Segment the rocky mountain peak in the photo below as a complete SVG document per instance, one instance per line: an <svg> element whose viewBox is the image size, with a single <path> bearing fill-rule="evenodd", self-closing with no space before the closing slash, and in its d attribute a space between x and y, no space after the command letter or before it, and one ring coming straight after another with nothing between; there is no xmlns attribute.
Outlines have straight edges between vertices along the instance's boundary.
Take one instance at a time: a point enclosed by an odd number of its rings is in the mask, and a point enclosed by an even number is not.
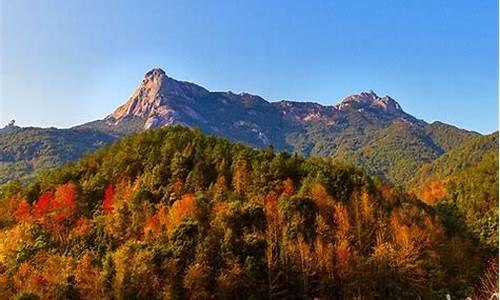
<svg viewBox="0 0 500 300"><path fill-rule="evenodd" d="M126 103L116 109L106 120L115 124L126 118L133 117L138 117L157 120L172 114L171 107L173 103L182 102L190 102L209 93L206 89L193 83L176 80L167 76L164 70L158 68L154 68L146 73L143 80Z"/></svg>
<svg viewBox="0 0 500 300"><path fill-rule="evenodd" d="M105 120L108 125L129 124L142 124L144 130L148 129L179 124L190 127L208 128L210 132L219 133L227 131L234 132L242 132L242 126L251 131L247 134L253 135L254 131L260 134L264 134L264 128L270 128L274 124L297 126L320 123L324 126L336 126L342 123L342 119L353 113L360 114L365 118L386 125L399 120L404 122L415 123L420 121L404 112L396 101L388 96L380 97L375 91L370 90L345 97L339 104L332 106L325 106L317 103L286 101L271 103L259 96L247 93L219 92L210 92L206 89L193 83L174 79L168 76L165 71L159 68L154 68L147 72L138 87L126 103L119 107L109 116ZM223 114L224 118L220 119Z"/></svg>
<svg viewBox="0 0 500 300"><path fill-rule="evenodd" d="M153 68L145 74L145 78L154 78L166 76L166 74L164 70L160 68Z"/></svg>
<svg viewBox="0 0 500 300"><path fill-rule="evenodd" d="M143 85L156 83L157 84L161 84L169 78L166 74L165 71L159 68L155 68L145 73L144 78L141 83Z"/></svg>
<svg viewBox="0 0 500 300"><path fill-rule="evenodd" d="M337 106L338 109L348 109L350 108L357 109L374 108L386 112L390 113L403 112L400 106L394 99L389 96L379 97L372 89L367 92L363 92L359 94L349 96L343 99Z"/></svg>
<svg viewBox="0 0 500 300"><path fill-rule="evenodd" d="M347 107L363 105L369 105L376 101L376 100L381 98L372 90L367 91L369 92L361 92L363 93L348 96L342 100L339 104L339 108L343 108Z"/></svg>
<svg viewBox="0 0 500 300"><path fill-rule="evenodd" d="M363 97L371 99L378 99L379 97L375 92L375 91L371 89L367 92L362 92L361 95Z"/></svg>
<svg viewBox="0 0 500 300"><path fill-rule="evenodd" d="M375 100L373 104L375 106L377 106L383 110L383 111L391 113L402 112L402 109L398 102L397 102L392 98L391 97L386 95L382 98Z"/></svg>

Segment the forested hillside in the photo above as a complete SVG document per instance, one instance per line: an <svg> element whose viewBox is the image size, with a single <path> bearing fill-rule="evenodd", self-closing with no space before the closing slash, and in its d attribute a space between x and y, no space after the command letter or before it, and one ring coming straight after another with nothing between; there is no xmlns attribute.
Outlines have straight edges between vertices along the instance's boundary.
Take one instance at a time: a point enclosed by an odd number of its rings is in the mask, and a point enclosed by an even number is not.
<svg viewBox="0 0 500 300"><path fill-rule="evenodd" d="M404 186L406 183L423 164L432 162L443 154L444 150L440 146L436 145L432 139L426 132L425 128L405 123L396 123L384 129L374 133L370 136L370 140L363 145L356 149L342 153L337 157L342 160L351 161L367 170L371 175L378 176L383 179Z"/></svg>
<svg viewBox="0 0 500 300"><path fill-rule="evenodd" d="M494 288L489 283L497 268L496 257L499 246L490 239L499 229L491 226L485 239L469 226L467 218L444 202L439 206L422 202L410 194L371 178L362 170L330 160L303 157L266 150L259 150L179 127L171 127L131 135L84 158L75 164L45 174L24 187L12 183L1 190L0 207L0 298L35 299L387 299L445 299L447 292L455 299L488 295ZM483 173L490 181L473 181L489 187L498 182L498 173ZM470 202L459 193L452 201L459 203Z"/></svg>
<svg viewBox="0 0 500 300"><path fill-rule="evenodd" d="M88 129L71 129L39 128L29 127L25 128L6 126L0 133L0 184L15 179L25 181L33 179L39 172L47 171L82 158L84 154L93 152L104 145L111 143L116 140L116 137L99 131ZM11 130L5 130L11 128Z"/></svg>
<svg viewBox="0 0 500 300"><path fill-rule="evenodd" d="M498 180L499 161L498 142L498 132L486 136L476 138L462 146L444 155L431 164L423 167L417 175L416 179L420 180L420 185L415 188L417 195L427 203L436 206L442 211L455 216L453 227L458 228L462 227L464 231L468 231L483 243L492 247L498 247L498 203L499 199Z"/></svg>
<svg viewBox="0 0 500 300"><path fill-rule="evenodd" d="M446 153L431 163L425 164L416 172L411 180L408 181L408 186L413 187L418 187L435 180L441 179L458 174L459 172L480 162L489 155L494 155L498 156L498 148L499 142L498 131L488 135L472 138L461 146L454 149Z"/></svg>

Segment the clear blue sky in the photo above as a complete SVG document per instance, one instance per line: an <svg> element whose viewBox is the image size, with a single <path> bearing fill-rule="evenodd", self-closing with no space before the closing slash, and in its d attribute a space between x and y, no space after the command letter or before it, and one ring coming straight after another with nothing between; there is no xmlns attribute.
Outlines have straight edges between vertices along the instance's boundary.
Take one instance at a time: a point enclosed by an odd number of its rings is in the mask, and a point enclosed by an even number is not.
<svg viewBox="0 0 500 300"><path fill-rule="evenodd" d="M244 91L260 95L270 101L283 99L312 101L333 105L347 95L373 89L380 95L389 94L399 102L406 111L429 122L439 120L484 133L498 129L498 2L494 0L485 1L385 0L369 1L148 1L101 1L1 0L0 49L0 120L2 126L12 118L22 125L67 127L106 116L126 100L150 68L161 67L172 77L198 83L212 90Z"/></svg>

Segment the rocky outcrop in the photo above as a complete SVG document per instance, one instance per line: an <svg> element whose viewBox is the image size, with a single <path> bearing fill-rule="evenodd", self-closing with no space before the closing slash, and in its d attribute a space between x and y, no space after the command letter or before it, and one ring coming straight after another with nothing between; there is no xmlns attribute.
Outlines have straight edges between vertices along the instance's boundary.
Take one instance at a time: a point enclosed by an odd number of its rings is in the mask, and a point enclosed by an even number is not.
<svg viewBox="0 0 500 300"><path fill-rule="evenodd" d="M210 93L204 88L192 83L175 80L167 76L165 72L161 69L153 69L145 74L144 78L139 86L125 104L117 108L107 119L111 123L118 125L121 121L131 117L140 117L146 120L144 127L146 129L182 123L178 110L175 109L176 104L186 104L193 103L193 101ZM184 105L184 109L186 113L196 117L196 113L190 110L189 106Z"/></svg>
<svg viewBox="0 0 500 300"><path fill-rule="evenodd" d="M372 90L359 94L348 96L336 105L326 106L310 102L282 101L271 103L258 96L246 93L237 94L230 92L210 92L206 89L193 83L176 80L167 76L163 69L153 69L145 74L144 78L127 102L115 110L106 120L109 124L118 125L123 121L135 117L144 119L144 129L180 124L192 127L210 128L211 132L219 133L224 132L231 128L241 130L244 125L252 132L258 131L256 135L260 141L268 141L265 132L255 129L263 126L258 122L261 117L271 118L276 123L292 123L292 126L301 126L312 123L322 123L327 126L333 126L354 109L365 118L372 119L383 119L390 122L398 120L410 123L420 123L423 122L404 112L398 103L389 96L380 97ZM224 118L232 120L230 127L221 128L222 123L227 123L220 119L213 122L213 116L223 114Z"/></svg>

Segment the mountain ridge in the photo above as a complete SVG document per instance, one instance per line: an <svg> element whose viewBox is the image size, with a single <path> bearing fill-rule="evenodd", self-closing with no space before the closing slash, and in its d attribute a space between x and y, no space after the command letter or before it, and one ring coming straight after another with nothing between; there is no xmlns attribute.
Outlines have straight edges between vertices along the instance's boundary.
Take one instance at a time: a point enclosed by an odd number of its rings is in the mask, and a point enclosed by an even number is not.
<svg viewBox="0 0 500 300"><path fill-rule="evenodd" d="M309 156L317 156L352 162L368 170L370 174L379 176L384 180L403 185L421 165L428 163L479 134L439 122L428 123L405 112L396 100L389 96L380 97L372 90L345 97L335 105L322 105L317 103L286 100L270 102L259 96L244 92L240 93L211 91L197 84L186 81L180 81L170 77L159 67L147 72L128 100L103 119L93 121L72 127L68 131L76 130L80 134L99 132L106 135L105 140L111 142L132 133L160 127L178 125L200 129L204 134L221 136L232 141L239 141L257 148L266 148L272 146L277 150ZM83 149L75 150L80 155L95 148L82 144ZM0 142L9 141L8 134L0 135ZM0 161L0 165L5 166L12 162ZM14 128L10 133L15 135L18 129Z"/></svg>
<svg viewBox="0 0 500 300"><path fill-rule="evenodd" d="M372 90L358 94L348 96L334 105L322 105L318 103L287 100L275 101L268 101L259 96L244 92L237 94L230 91L223 92L211 91L197 84L186 81L175 80L167 75L161 68L156 68L146 73L139 86L125 104L121 105L105 119L109 123L119 124L122 119L133 117L149 118L145 121L144 129L160 127L166 125L172 125L177 123L175 106L180 106L182 101L184 105L195 105L199 102L204 104L208 101L213 100L209 95L221 97L222 104L238 101L244 106L251 109L257 106L275 107L281 115L291 113L290 109L299 106L309 106L310 114L301 118L302 123L323 118L334 118L346 110L353 109L375 111L379 110L394 117L399 117L406 121L413 122L423 122L404 112L399 104L389 96L380 97ZM177 107L196 120L203 117L193 107L181 107ZM287 120L300 121L292 118Z"/></svg>

